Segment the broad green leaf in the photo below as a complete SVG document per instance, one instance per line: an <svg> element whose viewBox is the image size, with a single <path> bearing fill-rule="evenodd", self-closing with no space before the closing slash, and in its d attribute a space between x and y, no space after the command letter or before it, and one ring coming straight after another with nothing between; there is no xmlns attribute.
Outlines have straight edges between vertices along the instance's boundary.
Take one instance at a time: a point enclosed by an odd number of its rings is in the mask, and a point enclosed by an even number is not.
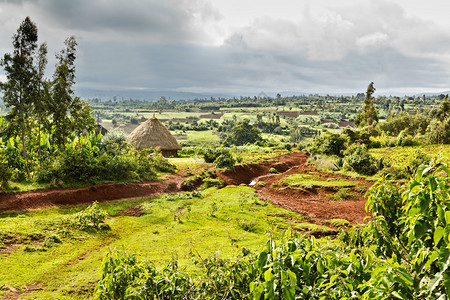
<svg viewBox="0 0 450 300"><path fill-rule="evenodd" d="M440 226L439 226L435 228L435 230L433 238L434 241L434 245L436 248L439 242L442 238L444 234L444 228Z"/></svg>
<svg viewBox="0 0 450 300"><path fill-rule="evenodd" d="M448 225L450 222L450 211L446 211L445 214L445 219Z"/></svg>
<svg viewBox="0 0 450 300"><path fill-rule="evenodd" d="M417 181L421 181L424 173L427 168L427 166L425 165L420 165L417 170L415 180Z"/></svg>
<svg viewBox="0 0 450 300"><path fill-rule="evenodd" d="M320 276L321 275L322 275L324 271L324 267L321 259L319 259L317 263L317 270Z"/></svg>
<svg viewBox="0 0 450 300"><path fill-rule="evenodd" d="M419 239L424 236L427 231L427 229L426 225L421 222L417 222L414 226L414 234L417 239Z"/></svg>
<svg viewBox="0 0 450 300"><path fill-rule="evenodd" d="M433 251L428 259L428 260L425 265L424 268L425 270L429 270L428 269L431 265L433 263L439 258L439 252L437 251Z"/></svg>

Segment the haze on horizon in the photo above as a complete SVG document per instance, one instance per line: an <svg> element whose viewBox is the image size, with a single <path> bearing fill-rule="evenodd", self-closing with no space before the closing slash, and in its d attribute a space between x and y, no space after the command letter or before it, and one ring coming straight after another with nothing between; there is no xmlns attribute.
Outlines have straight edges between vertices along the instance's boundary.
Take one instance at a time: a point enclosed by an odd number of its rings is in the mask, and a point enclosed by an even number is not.
<svg viewBox="0 0 450 300"><path fill-rule="evenodd" d="M29 15L39 30L39 43L46 41L49 47L48 77L52 75L55 63L54 54L62 49L64 39L74 34L78 40L77 77L77 89L150 91L159 90L216 94L233 94L288 91L310 93L351 93L364 91L372 80L379 94L444 92L450 90L450 18L446 15L450 8L450 2L441 0L418 1L396 0L323 0L307 1L285 0L276 1L224 0L127 0L103 1L75 0L71 1L49 0L24 0L16 1L0 0L0 56L12 51L11 40L21 22ZM6 79L1 68L0 81Z"/></svg>

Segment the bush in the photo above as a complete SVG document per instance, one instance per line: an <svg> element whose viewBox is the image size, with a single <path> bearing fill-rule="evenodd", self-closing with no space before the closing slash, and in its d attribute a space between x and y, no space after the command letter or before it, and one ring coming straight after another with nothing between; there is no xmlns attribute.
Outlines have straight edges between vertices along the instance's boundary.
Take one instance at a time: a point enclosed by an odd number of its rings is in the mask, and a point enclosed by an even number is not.
<svg viewBox="0 0 450 300"><path fill-rule="evenodd" d="M412 136L407 134L406 130L402 130L397 137L396 144L398 146L403 146L401 147L408 146L413 146L418 144Z"/></svg>
<svg viewBox="0 0 450 300"><path fill-rule="evenodd" d="M358 173L365 175L372 175L376 173L375 160L373 156L369 153L365 145L354 144L349 147L344 153L345 157L344 159L346 164L353 170Z"/></svg>
<svg viewBox="0 0 450 300"><path fill-rule="evenodd" d="M232 170L233 169L236 162L231 153L232 152L227 151L223 153L214 161L215 168L223 168Z"/></svg>
<svg viewBox="0 0 450 300"><path fill-rule="evenodd" d="M431 121L426 131L426 139L428 143L433 144L437 144L441 143L446 144L450 144L450 122L449 120L441 122L441 121L440 121L435 120Z"/></svg>
<svg viewBox="0 0 450 300"><path fill-rule="evenodd" d="M114 142L108 147L104 148L104 152L95 147L90 148L86 145L76 144L68 149L60 155L49 160L43 162L41 167L37 173L36 180L42 183L49 183L56 180L61 180L66 183L81 182L113 181L130 180L150 180L156 178L156 172L173 172L177 169L157 151L151 150L144 150L137 152L128 147L120 150L121 145Z"/></svg>
<svg viewBox="0 0 450 300"><path fill-rule="evenodd" d="M336 155L341 156L344 149L345 151L345 144L347 140L346 137L342 136L338 134L331 133L327 133L320 136L315 139L310 149L310 153L322 153L328 155Z"/></svg>
<svg viewBox="0 0 450 300"><path fill-rule="evenodd" d="M109 132L109 133L102 137L100 146L100 150L107 153L108 155L112 156L119 155L123 154L127 152L129 148L129 145L126 140L126 135L124 131L120 129L116 129Z"/></svg>
<svg viewBox="0 0 450 300"><path fill-rule="evenodd" d="M226 150L222 148L209 148L203 153L203 157L206 163L213 163L219 156L227 151L228 150Z"/></svg>
<svg viewBox="0 0 450 300"><path fill-rule="evenodd" d="M83 229L92 229L96 230L100 229L100 224L103 223L108 214L105 210L101 209L98 205L98 202L95 202L90 205L84 210L74 215L74 225Z"/></svg>

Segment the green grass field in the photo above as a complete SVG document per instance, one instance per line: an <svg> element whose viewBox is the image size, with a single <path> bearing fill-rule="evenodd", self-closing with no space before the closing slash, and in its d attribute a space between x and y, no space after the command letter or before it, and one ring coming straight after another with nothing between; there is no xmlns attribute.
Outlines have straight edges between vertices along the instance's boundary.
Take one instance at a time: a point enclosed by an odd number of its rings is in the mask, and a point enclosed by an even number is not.
<svg viewBox="0 0 450 300"><path fill-rule="evenodd" d="M261 201L256 195L253 189L243 186L229 186L222 189L211 188L203 191L200 197L194 197L187 193L180 196L166 196L113 201L98 205L109 213L106 223L111 229L98 232L86 232L73 226L73 215L87 206L64 207L15 213L0 214L0 228L2 252L0 262L3 267L0 271L0 281L2 285L13 287L20 291L24 291L32 285L38 290L23 294L21 299L89 299L98 280L102 259L109 250L116 248L122 248L131 253L137 253L142 257L155 263L157 267L162 267L173 258L177 258L182 267L195 272L191 259L192 255L207 257L212 255L227 258L233 257L244 247L255 250L271 236L277 237L282 231L291 227L306 231L317 230L323 231L327 228L322 226L307 225L300 215ZM139 212L140 216L124 216L123 212L130 208ZM0 295L5 295L8 290L2 289Z"/></svg>
<svg viewBox="0 0 450 300"><path fill-rule="evenodd" d="M442 157L450 158L450 145L428 145L426 146L397 147L374 149L370 149L370 153L377 159L382 158L388 159L394 167L404 167L408 165L414 158L416 154L416 150L427 154L433 157L444 156Z"/></svg>

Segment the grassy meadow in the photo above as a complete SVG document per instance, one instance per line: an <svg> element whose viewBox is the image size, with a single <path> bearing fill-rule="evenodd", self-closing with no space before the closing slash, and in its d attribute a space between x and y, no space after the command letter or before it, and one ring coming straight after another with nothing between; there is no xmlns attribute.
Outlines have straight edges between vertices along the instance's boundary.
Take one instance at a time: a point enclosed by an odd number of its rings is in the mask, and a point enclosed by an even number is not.
<svg viewBox="0 0 450 300"><path fill-rule="evenodd" d="M2 253L0 261L3 267L0 271L0 283L25 292L21 299L89 299L98 280L102 260L108 251L118 248L152 261L157 267L163 267L173 258L177 258L181 266L191 272L197 272L191 261L192 257L211 257L232 258L245 247L256 251L270 236L278 237L282 231L291 228L310 232L316 230L325 231L328 227L309 224L298 214L259 200L253 189L243 186L229 186L222 189L213 188L207 189L197 194L185 193L149 198L141 198L100 203L99 207L107 211L108 215L104 226L98 231L80 230L74 223L74 215L87 206L71 206L14 213L4 213L0 215L0 226ZM128 210L137 212L136 216L126 216ZM8 294L8 289L2 289L0 295ZM30 287L36 287L34 291L26 292Z"/></svg>

